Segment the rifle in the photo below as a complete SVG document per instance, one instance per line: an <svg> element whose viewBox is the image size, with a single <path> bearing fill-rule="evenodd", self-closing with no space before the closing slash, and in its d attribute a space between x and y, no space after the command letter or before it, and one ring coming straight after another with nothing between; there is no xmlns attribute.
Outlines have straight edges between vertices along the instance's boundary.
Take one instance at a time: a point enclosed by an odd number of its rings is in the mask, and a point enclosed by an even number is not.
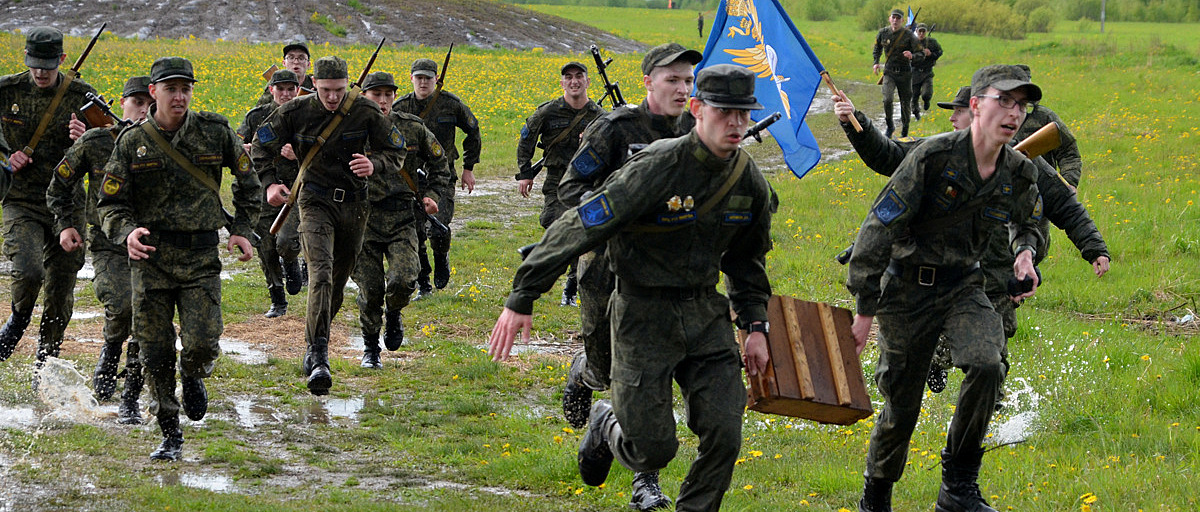
<svg viewBox="0 0 1200 512"><path fill-rule="evenodd" d="M754 138L757 142L762 143L761 132L777 121L783 116L778 111L758 122L747 130L742 139Z"/></svg>
<svg viewBox="0 0 1200 512"><path fill-rule="evenodd" d="M1057 148L1061 145L1061 138L1057 123L1050 122L1024 139L1012 148L1023 154L1028 158L1032 160Z"/></svg>
<svg viewBox="0 0 1200 512"><path fill-rule="evenodd" d="M277 64L272 64L269 68L262 73L263 79L268 81L272 78L274 73L280 69Z"/></svg>
<svg viewBox="0 0 1200 512"><path fill-rule="evenodd" d="M424 121L432 111L443 89L444 83L453 49L454 44L451 43L443 63L441 70L437 77L435 90L426 106L419 115Z"/></svg>
<svg viewBox="0 0 1200 512"><path fill-rule="evenodd" d="M415 199L417 209L423 214L425 219L430 223L431 237L443 238L449 236L450 232L449 228L432 214L430 214L426 211L422 200L419 197ZM416 172L420 190L424 190L427 186L427 173L422 169L418 169Z"/></svg>
<svg viewBox="0 0 1200 512"><path fill-rule="evenodd" d="M322 135L318 137L318 144L309 150L299 168L298 173L285 203L270 227L269 233L274 236L281 230L294 205L299 193L299 189L302 185L305 172L316 152L320 150L325 138L331 135L332 130L328 129L333 125L328 125ZM357 96L358 87L364 82L370 71L386 38L381 38L379 44L361 73L359 79L350 88L343 100L343 104ZM340 122L341 117L336 117L329 122L336 123Z"/></svg>
<svg viewBox="0 0 1200 512"><path fill-rule="evenodd" d="M59 105L65 93L74 79L80 76L79 71L107 25L106 21L96 33L71 68L63 73L64 77L53 99L42 118L32 138L21 151L32 157L35 149L43 136L55 111Z"/></svg>
<svg viewBox="0 0 1200 512"><path fill-rule="evenodd" d="M848 97L834 85L828 72L823 69L820 73L823 80L828 86L833 94L838 97L848 101ZM864 130L855 116L851 114L851 123L859 134Z"/></svg>
<svg viewBox="0 0 1200 512"><path fill-rule="evenodd" d="M619 88L619 82L614 82L610 80L607 74L607 69L613 59L611 58L604 60L601 55L597 46L593 44L590 49L595 61L598 73L604 83L605 93L600 99L597 104L602 106L604 99L611 97L613 109L624 106L626 102Z"/></svg>
<svg viewBox="0 0 1200 512"><path fill-rule="evenodd" d="M89 126L94 127L106 127L116 124L122 127L133 125L132 121L126 120L119 117L111 110L110 105L100 96L92 92L87 92L85 96L87 101L79 110Z"/></svg>

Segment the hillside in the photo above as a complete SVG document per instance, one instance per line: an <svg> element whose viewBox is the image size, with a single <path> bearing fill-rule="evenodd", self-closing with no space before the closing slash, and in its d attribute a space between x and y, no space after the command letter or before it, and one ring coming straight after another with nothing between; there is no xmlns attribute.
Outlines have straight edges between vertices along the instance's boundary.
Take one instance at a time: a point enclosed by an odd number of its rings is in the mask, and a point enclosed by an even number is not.
<svg viewBox="0 0 1200 512"><path fill-rule="evenodd" d="M115 35L142 39L195 37L200 39L257 42L274 42L302 38L314 43L349 44L370 44L385 36L390 44L443 47L452 43L483 48L528 49L539 47L554 53L580 52L595 44L618 53L640 51L643 45L579 23L489 0L352 0L334 3L311 0L115 0L81 1L53 0L41 2L0 2L0 30L9 31L40 25L54 26L71 35L88 36L105 21Z"/></svg>

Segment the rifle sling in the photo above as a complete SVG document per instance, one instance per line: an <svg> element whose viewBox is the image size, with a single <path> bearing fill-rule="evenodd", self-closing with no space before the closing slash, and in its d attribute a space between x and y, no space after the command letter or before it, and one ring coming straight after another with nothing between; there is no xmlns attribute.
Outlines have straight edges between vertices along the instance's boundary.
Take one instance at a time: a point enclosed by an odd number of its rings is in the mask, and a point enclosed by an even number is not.
<svg viewBox="0 0 1200 512"><path fill-rule="evenodd" d="M164 152L172 159L206 187L219 194L219 184L197 167L188 159L171 145L156 128L152 127L150 122L143 122L141 125L142 129L159 147Z"/></svg>
<svg viewBox="0 0 1200 512"><path fill-rule="evenodd" d="M702 217L716 207L728 194L744 173L749 160L745 152L739 149L734 169L718 191L696 210L696 218ZM642 233L663 233L677 230L687 226L685 225L664 226L648 224L637 224L624 229L629 232Z"/></svg>
<svg viewBox="0 0 1200 512"><path fill-rule="evenodd" d="M556 144L560 142L576 127L586 114L588 111L586 105L574 118L570 124L553 139L543 147L543 156L551 150Z"/></svg>
<svg viewBox="0 0 1200 512"><path fill-rule="evenodd" d="M31 156L39 143L50 123L67 90L77 73L73 68L62 73L62 82L60 83L55 95L41 119L33 136L26 146L22 151Z"/></svg>
<svg viewBox="0 0 1200 512"><path fill-rule="evenodd" d="M427 117L432 111L436 103L439 98L442 91L440 83L436 88L425 108L421 112L419 117L424 121Z"/></svg>
<svg viewBox="0 0 1200 512"><path fill-rule="evenodd" d="M325 143L331 136L342 120L348 113L352 105L359 95L359 90L355 87L350 89L341 105L317 138L316 143L309 149L301 163L292 187L288 202L292 203L298 195L305 171Z"/></svg>

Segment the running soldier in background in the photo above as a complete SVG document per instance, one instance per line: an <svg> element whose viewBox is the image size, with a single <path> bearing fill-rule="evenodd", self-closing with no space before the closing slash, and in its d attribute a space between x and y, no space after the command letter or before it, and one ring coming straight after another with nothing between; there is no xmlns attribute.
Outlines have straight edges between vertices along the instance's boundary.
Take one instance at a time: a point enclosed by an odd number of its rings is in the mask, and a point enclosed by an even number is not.
<svg viewBox="0 0 1200 512"><path fill-rule="evenodd" d="M922 104L925 111L929 110L933 92L933 79L934 75L933 68L944 52L936 39L928 36L928 27L923 23L919 23L917 27L918 51L914 52L911 63L912 69L912 106L911 110L915 119L920 120Z"/></svg>
<svg viewBox="0 0 1200 512"><path fill-rule="evenodd" d="M1023 140L1047 124L1054 123L1058 124L1061 144L1043 156L1050 165L1057 169L1059 173L1073 189L1078 188L1082 174L1082 159L1078 148L1077 141L1066 125L1056 113L1039 103L1035 106L1019 129L1015 140ZM1016 65L1022 70L1031 78L1031 71L1027 65Z"/></svg>
<svg viewBox="0 0 1200 512"><path fill-rule="evenodd" d="M113 152L116 138L124 126L115 124L88 130L68 150L56 169L55 176L46 193L47 204L54 214L60 244L65 251L71 252L82 249L85 239L74 226L77 215L86 214L88 226L87 242L94 269L93 287L97 298L104 306L105 316L103 331L104 342L94 372L93 385L96 396L100 401L107 401L115 392L121 353L125 341L130 338L133 313L129 258L126 248L109 240L103 233L101 220L97 208L105 167ZM144 380L137 341L131 339L128 344L125 371L125 386L118 412L119 422L125 424L141 424L141 416L138 403ZM149 93L149 76L137 76L126 80L119 105L125 120L135 123L143 121L153 100ZM85 176L88 182L88 191L84 193L83 184Z"/></svg>
<svg viewBox="0 0 1200 512"><path fill-rule="evenodd" d="M309 49L304 41L294 41L285 45L282 52L283 56L281 69L291 71L295 76L298 86L295 96L315 93L312 77L307 74L311 61ZM272 84L267 85L255 106L269 105L276 102L270 88Z"/></svg>
<svg viewBox="0 0 1200 512"><path fill-rule="evenodd" d="M568 208L558 196L558 187L568 164L580 145L580 138L585 128L605 111L587 96L587 89L590 82L585 64L573 61L566 64L560 69L563 96L539 105L535 113L526 119L517 148L517 160L519 172L516 176L519 193L526 198L530 195L534 179L541 169L532 169L531 160L537 147L541 147L546 175L542 188L544 203L539 222L545 229ZM577 289L576 267L573 262L568 272L561 302L562 306L574 306Z"/></svg>
<svg viewBox="0 0 1200 512"><path fill-rule="evenodd" d="M898 9L893 9L889 17L889 26L878 31L873 48L873 71L877 74L883 71L882 84L883 111L887 128L885 136L890 138L894 132L893 107L894 96L898 93L901 107L901 117L902 125L901 136L907 136L910 116L910 105L912 101L912 76L911 61L915 53L919 51L919 44L916 37L903 24L903 13ZM886 64L880 65L880 56L886 56Z"/></svg>

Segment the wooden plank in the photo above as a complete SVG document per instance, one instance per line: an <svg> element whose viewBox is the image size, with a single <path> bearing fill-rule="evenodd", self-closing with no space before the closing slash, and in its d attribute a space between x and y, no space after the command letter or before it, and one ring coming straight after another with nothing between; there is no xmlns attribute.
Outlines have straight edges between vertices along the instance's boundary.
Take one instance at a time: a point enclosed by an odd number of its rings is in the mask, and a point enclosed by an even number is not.
<svg viewBox="0 0 1200 512"><path fill-rule="evenodd" d="M792 356L797 374L797 380L801 398L808 400L813 400L816 396L808 362L802 342L802 334L794 300L784 297L781 305L791 347Z"/></svg>
<svg viewBox="0 0 1200 512"><path fill-rule="evenodd" d="M841 406L850 405L852 401L850 389L842 356L838 335L832 314L831 307L825 303L818 303L818 309L820 313L820 322L824 335L824 339L834 382L837 401Z"/></svg>

